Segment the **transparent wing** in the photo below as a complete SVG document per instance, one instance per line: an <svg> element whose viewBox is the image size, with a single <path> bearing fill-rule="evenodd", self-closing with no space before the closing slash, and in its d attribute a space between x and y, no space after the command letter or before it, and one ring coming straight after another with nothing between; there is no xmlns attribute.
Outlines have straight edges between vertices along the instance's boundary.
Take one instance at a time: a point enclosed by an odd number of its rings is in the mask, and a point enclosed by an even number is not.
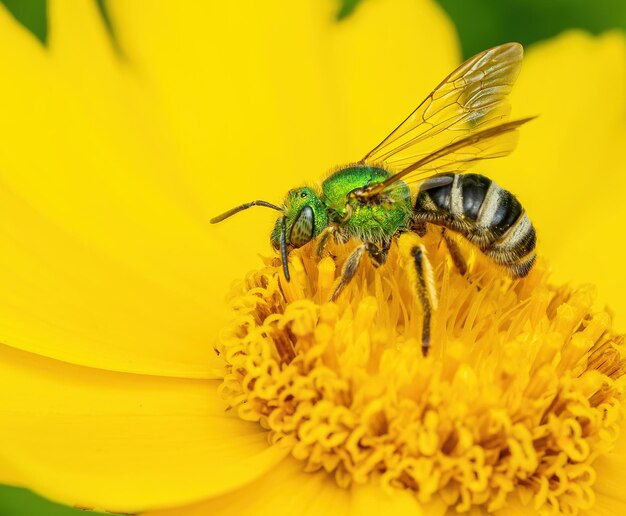
<svg viewBox="0 0 626 516"><path fill-rule="evenodd" d="M518 128L523 124L533 119L533 117L503 123L468 135L428 154L390 177L382 182L353 191L354 195L362 199L368 199L378 194L401 179L407 183L421 182L435 173L455 171L460 172L470 167L477 161L501 157L510 153L516 145L518 137Z"/></svg>
<svg viewBox="0 0 626 516"><path fill-rule="evenodd" d="M510 106L507 98L519 73L523 56L523 47L517 43L509 43L487 50L469 59L453 72L389 135L375 148L362 159L363 163L380 164L391 170L400 170L410 166L432 153L432 149L440 149L473 133L501 124L507 120L510 112Z"/></svg>

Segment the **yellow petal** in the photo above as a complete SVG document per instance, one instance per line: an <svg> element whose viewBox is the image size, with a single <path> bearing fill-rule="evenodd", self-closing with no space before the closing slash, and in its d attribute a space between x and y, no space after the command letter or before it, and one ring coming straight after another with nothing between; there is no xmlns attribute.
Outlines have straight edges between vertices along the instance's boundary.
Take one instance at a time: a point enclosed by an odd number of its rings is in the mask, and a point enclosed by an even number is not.
<svg viewBox="0 0 626 516"><path fill-rule="evenodd" d="M595 469L597 473L597 479L594 485L594 491L596 495L596 502L592 511L589 512L590 516L607 516L615 514L624 514L626 511L626 493L623 488L624 479L626 476L626 424L622 423L620 432L620 436L617 441L615 449L610 453L600 457L595 464Z"/></svg>
<svg viewBox="0 0 626 516"><path fill-rule="evenodd" d="M227 313L222 299L230 283L258 263L257 253L268 253L268 238L274 214L261 210L215 228L207 225L210 216L237 203L261 196L278 203L286 188L305 179L316 179L337 162L355 160L392 128L451 67L457 52L451 26L439 9L426 1L367 2L347 22L335 23L333 1L250 4L199 2L150 4L123 1L111 9L129 59L119 60L109 43L92 1L51 1L50 53L46 52L0 7L0 72L6 79L0 86L0 109L2 113L0 161L0 281L6 294L0 297L0 342L73 363L121 371L191 377L210 377L211 345Z"/></svg>
<svg viewBox="0 0 626 516"><path fill-rule="evenodd" d="M0 245L5 251L0 258L0 282L4 291L0 299L0 342L75 363L125 371L182 376L208 376L214 330L211 308L217 306L211 276L216 274L206 261L215 245L177 197L171 152L157 145L163 134L162 126L152 108L150 94L141 95L137 81L118 65L103 58L94 61L104 65L99 69L84 56L81 67L76 64L77 54L64 61L69 44L58 48L59 59L50 57L20 28L4 9L0 9L0 70L3 76L0 105L5 122L0 128L4 144L0 152ZM79 16L92 2L55 3L52 7L52 31L53 55L57 53L56 21L66 14L63 30L77 29L76 47L83 45L100 57L104 51L81 36L97 29L97 16ZM151 166L159 161L166 169Z"/></svg>
<svg viewBox="0 0 626 516"><path fill-rule="evenodd" d="M241 486L270 470L285 455L282 450L268 446L267 435L258 425L248 424L226 411L216 395L216 385L213 381L166 378L108 372L63 363L0 346L0 380L4 394L0 402L0 479L5 482L27 486L46 496L70 505L127 512L191 503L208 496L215 496Z"/></svg>
<svg viewBox="0 0 626 516"><path fill-rule="evenodd" d="M315 180L335 165L359 159L406 116L453 66L459 57L452 24L432 1L395 0L384 2L364 2L353 16L339 23L335 19L337 4L331 0L291 2L162 2L147 10L142 2L111 1L112 16L121 44L133 65L154 85L168 110L181 150L189 157L192 179L205 200L219 198L218 206L229 206L220 200L226 195L234 198L234 192L225 190L229 184L243 200L256 195L282 196L285 189L304 180ZM215 207L205 202L206 214L214 213ZM231 176L224 178L226 171L242 180L233 184Z"/></svg>
<svg viewBox="0 0 626 516"><path fill-rule="evenodd" d="M174 509L149 513L149 516L205 516L211 514L239 516L255 515L262 516L290 516L296 514L304 516L362 516L386 514L397 516L445 515L445 506L435 503L421 508L414 495L406 491L393 491L389 493L374 485L355 486L350 489L339 488L333 478L325 473L308 473L303 470L303 464L292 459L284 461L272 471L240 490L193 505Z"/></svg>
<svg viewBox="0 0 626 516"><path fill-rule="evenodd" d="M387 514L413 516L437 516L446 514L447 506L439 500L434 501L424 505L420 505L417 501L415 493L409 491L393 490L388 492L377 486L360 485L352 488L351 493L351 502L349 514L353 516L368 515L377 516L381 514Z"/></svg>
<svg viewBox="0 0 626 516"><path fill-rule="evenodd" d="M626 206L621 197L626 184L626 158L623 152L626 141L626 38L620 33L610 33L601 37L594 37L578 32L570 32L548 42L533 46L528 50L521 75L513 95L514 111L519 116L539 114L539 118L522 128L519 147L510 158L495 161L481 169L489 172L498 182L518 195L537 228L539 252L548 257L555 270L556 279L560 281L590 282L599 286L599 297L617 311L617 326L623 328L626 323L626 305L623 294L626 284L626 275L620 273L626 243L619 236L623 231L621 226L626 217Z"/></svg>

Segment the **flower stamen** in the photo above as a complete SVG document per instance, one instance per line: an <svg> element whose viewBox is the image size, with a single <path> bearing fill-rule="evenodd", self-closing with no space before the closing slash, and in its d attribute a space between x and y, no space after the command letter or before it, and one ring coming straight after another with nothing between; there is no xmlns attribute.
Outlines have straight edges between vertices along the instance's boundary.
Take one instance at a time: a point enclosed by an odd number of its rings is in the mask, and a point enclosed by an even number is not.
<svg viewBox="0 0 626 516"><path fill-rule="evenodd" d="M328 302L351 246L329 246L334 258L316 259L313 244L291 252L291 283L282 280L280 262L269 260L266 267L252 273L233 291L232 302L235 318L220 337L219 352L224 361L222 396L243 417L268 429L272 441L290 447L292 455L305 463L308 471L324 470L333 475L339 486L377 481L388 488L413 490L421 503L430 502L435 496L462 512L478 505L492 511L502 508L513 496L537 509L550 508L572 513L593 506L594 461L612 448L621 416L619 400L625 368L623 338L613 335L607 312L593 313L591 289L551 285L541 261L526 279L514 281L480 255L471 253L469 279L459 274L434 235L427 235L423 242L433 264L440 305L433 315L431 355L424 359L420 346L422 311L404 271L397 245L392 246L387 264L377 269L365 263L336 302Z"/></svg>

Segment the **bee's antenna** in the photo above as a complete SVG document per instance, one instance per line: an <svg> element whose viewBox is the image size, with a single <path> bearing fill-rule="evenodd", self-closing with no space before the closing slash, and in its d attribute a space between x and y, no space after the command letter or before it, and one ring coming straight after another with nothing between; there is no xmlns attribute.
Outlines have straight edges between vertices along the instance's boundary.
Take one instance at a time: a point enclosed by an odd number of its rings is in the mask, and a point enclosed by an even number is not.
<svg viewBox="0 0 626 516"><path fill-rule="evenodd" d="M284 211L279 207L264 200L256 200L251 202L240 205L231 209L220 215L210 219L210 223L213 224L218 223L226 219L239 212L250 208L254 206L261 206L271 208L278 211Z"/></svg>
<svg viewBox="0 0 626 516"><path fill-rule="evenodd" d="M290 280L290 275L288 266L287 247L286 236L287 230L286 223L286 219L284 216L281 220L281 231L280 240L281 256L283 267L285 277L288 283Z"/></svg>

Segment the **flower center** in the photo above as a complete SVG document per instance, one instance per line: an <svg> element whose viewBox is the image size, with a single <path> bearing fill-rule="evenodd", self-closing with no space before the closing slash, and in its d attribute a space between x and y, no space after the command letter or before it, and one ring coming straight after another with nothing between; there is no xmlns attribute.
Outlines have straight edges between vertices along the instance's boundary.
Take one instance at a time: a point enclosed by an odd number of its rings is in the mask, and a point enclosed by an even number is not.
<svg viewBox="0 0 626 516"><path fill-rule="evenodd" d="M366 262L336 302L328 302L351 246L331 246L332 258L315 259L313 244L290 253L292 281L285 283L278 260L269 260L266 267L250 274L231 294L235 319L223 333L217 350L225 362L221 394L244 420L255 421L270 431L271 440L290 447L293 456L307 463L309 471L323 469L333 475L340 486L369 482L414 491L421 502L429 502L435 495L461 512L479 506L495 511L516 493L522 502L572 513L593 506L594 459L610 450L618 434L620 383L625 367L621 354L623 339L610 331L610 316L605 312L593 313L591 290L550 285L545 266L540 262L526 279L514 281L478 253L471 252L469 277L458 274L438 236L428 234L423 241L433 266L439 305L432 318L431 354L424 359L421 350L422 309L412 290L397 245L393 244L387 264L377 269Z"/></svg>

